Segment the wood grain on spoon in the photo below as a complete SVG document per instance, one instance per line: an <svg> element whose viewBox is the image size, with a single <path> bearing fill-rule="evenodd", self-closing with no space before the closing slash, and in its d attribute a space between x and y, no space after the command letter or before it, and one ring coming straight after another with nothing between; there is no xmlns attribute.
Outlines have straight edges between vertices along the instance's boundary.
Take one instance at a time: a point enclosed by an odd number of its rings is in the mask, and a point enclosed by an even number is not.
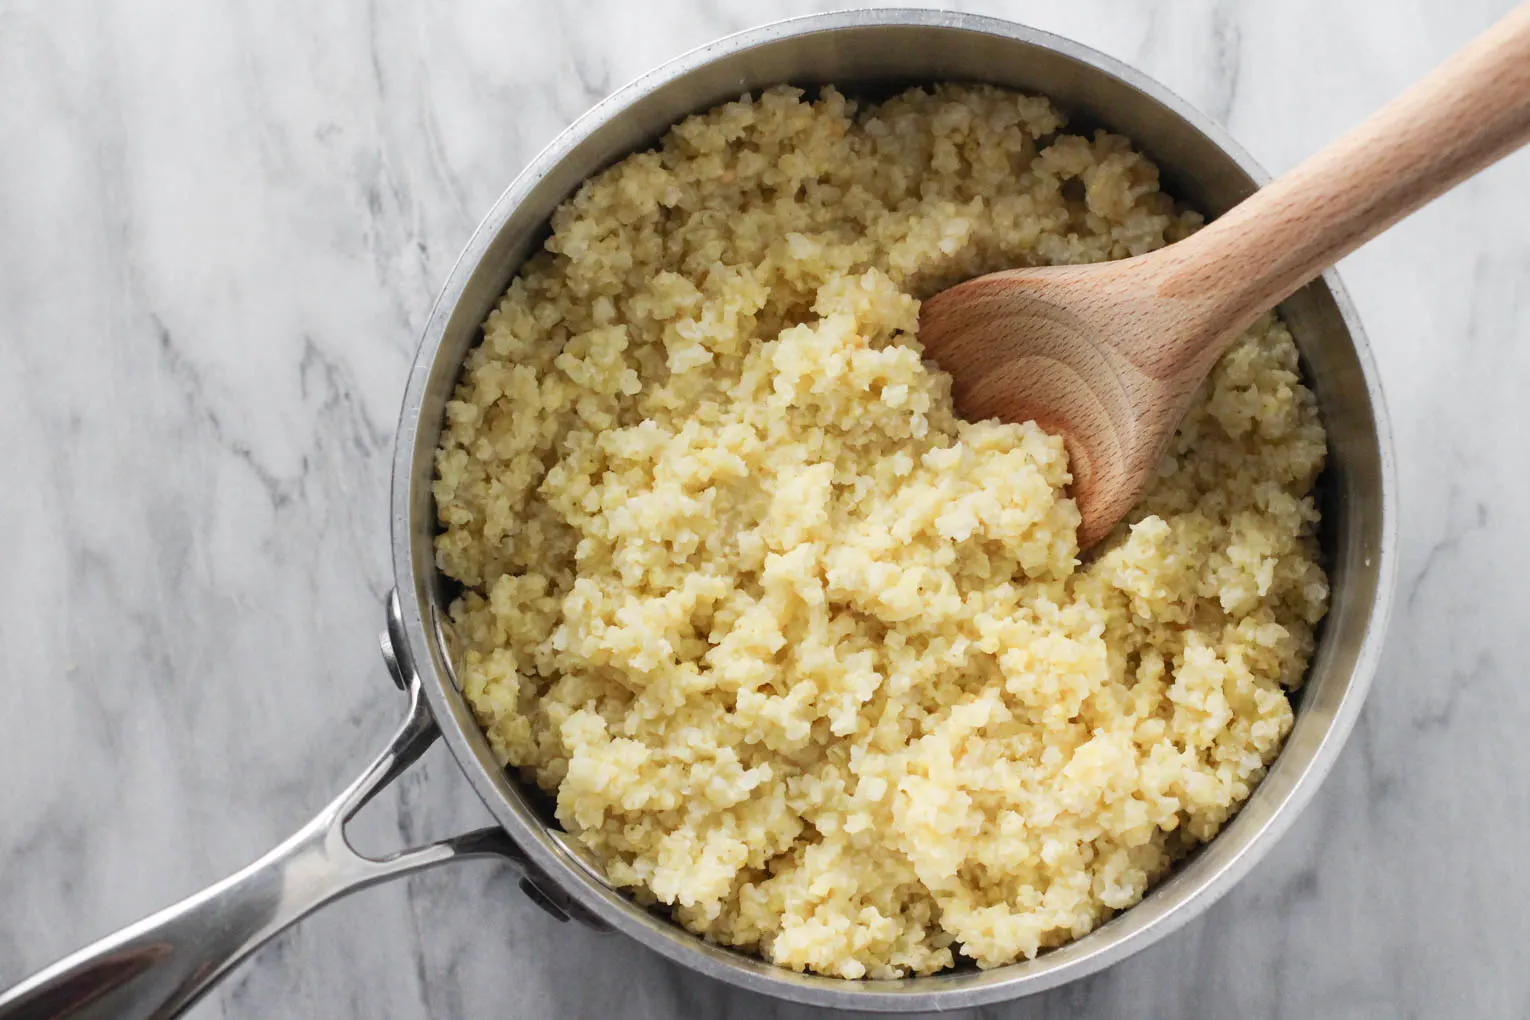
<svg viewBox="0 0 1530 1020"><path fill-rule="evenodd" d="M1031 420L1064 437L1071 458L1074 496L1081 512L1080 546L1086 548L1106 536L1144 494L1165 449L1214 362L1250 323L1343 256L1409 213L1530 140L1530 3L1518 8L1427 77L1339 140L1186 239L1149 254L1114 262L1014 270L978 277L936 295L923 303L919 335L928 355L952 376L956 409L968 419Z"/></svg>

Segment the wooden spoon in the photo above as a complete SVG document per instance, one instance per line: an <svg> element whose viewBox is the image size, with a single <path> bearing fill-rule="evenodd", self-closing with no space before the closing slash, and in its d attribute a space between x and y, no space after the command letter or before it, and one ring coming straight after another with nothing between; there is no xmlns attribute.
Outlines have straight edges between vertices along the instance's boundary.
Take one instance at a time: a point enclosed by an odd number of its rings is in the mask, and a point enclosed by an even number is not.
<svg viewBox="0 0 1530 1020"><path fill-rule="evenodd" d="M928 355L952 376L956 410L970 420L1033 421L1064 438L1072 462L1072 493L1082 515L1079 544L1085 549L1109 533L1146 491L1165 448L1215 361L1252 321L1339 259L1404 216L1530 140L1530 4L1524 4L1344 137L1184 240L1143 256L1096 264L1011 270L975 278L936 295L922 304L919 335Z"/></svg>

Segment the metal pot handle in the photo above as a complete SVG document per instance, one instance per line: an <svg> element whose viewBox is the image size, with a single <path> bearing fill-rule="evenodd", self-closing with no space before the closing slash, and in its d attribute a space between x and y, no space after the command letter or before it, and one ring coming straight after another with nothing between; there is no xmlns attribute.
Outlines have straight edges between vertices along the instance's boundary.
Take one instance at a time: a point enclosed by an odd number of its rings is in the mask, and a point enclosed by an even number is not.
<svg viewBox="0 0 1530 1020"><path fill-rule="evenodd" d="M371 798L418 759L439 734L415 673L394 659L394 648L385 632L382 643L388 663L410 698L406 718L383 752L358 779L302 829L260 859L218 883L70 955L0 995L0 1020L157 1020L180 1015L255 948L312 911L340 897L376 883L461 858L507 857L524 864L525 858L501 828L487 828L375 860L357 853L345 838L345 825Z"/></svg>

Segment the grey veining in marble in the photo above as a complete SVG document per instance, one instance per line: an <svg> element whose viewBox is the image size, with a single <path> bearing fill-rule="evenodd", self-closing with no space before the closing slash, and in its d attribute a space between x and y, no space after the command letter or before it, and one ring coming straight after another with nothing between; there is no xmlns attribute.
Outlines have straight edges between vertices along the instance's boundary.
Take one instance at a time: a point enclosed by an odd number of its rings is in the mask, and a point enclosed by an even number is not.
<svg viewBox="0 0 1530 1020"><path fill-rule="evenodd" d="M247 862L305 820L377 749L401 708L373 642L389 577L385 537L388 452L405 369L436 288L480 214L538 146L614 86L691 45L772 18L832 6L805 0L745 4L714 0L396 0L0 0L0 728L0 985ZM1400 597L1381 671L1356 735L1311 809L1244 883L1191 926L1101 977L974 1016L1519 1017L1530 1015L1530 687L1522 665L1530 659L1530 464L1530 153L1522 153L1444 198L1342 265L1373 342L1397 427L1404 520ZM201 1018L637 1017L809 1015L690 975L624 940L554 923L520 895L508 869L475 863L371 890L325 910L264 949L194 1012ZM1071 35L1145 69L1223 122L1273 171L1282 171L1376 107L1507 9L1509 0L1033 0L959 5ZM439 749L363 817L363 844L382 849L478 825L488 817Z"/></svg>

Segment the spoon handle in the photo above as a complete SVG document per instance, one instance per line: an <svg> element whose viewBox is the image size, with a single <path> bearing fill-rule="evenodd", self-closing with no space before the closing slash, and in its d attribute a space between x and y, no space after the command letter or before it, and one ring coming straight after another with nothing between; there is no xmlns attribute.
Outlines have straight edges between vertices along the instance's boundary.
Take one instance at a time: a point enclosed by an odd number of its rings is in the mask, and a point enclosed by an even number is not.
<svg viewBox="0 0 1530 1020"><path fill-rule="evenodd" d="M1525 2L1442 65L1341 138L1262 189L1182 243L1167 248L1156 286L1159 296L1190 298L1211 312L1202 342L1214 347L1366 241L1468 177L1530 141L1530 4Z"/></svg>

